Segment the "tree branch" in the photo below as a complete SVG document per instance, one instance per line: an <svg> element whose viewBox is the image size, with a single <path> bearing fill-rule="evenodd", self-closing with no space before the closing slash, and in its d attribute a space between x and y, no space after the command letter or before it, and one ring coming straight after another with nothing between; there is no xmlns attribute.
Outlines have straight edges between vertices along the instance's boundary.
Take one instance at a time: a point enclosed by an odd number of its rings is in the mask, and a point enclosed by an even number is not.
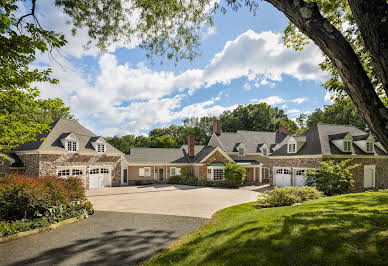
<svg viewBox="0 0 388 266"><path fill-rule="evenodd" d="M35 14L36 0L32 0L32 4L31 13L26 14L20 17L16 24L16 27L20 27L19 26L23 19L29 16L33 16L36 20Z"/></svg>
<svg viewBox="0 0 388 266"><path fill-rule="evenodd" d="M378 96L362 65L353 49L338 29L335 28L327 19L322 16L316 3L309 3L302 0L266 0L282 12L304 33L326 54L335 65L350 97L360 112L361 115L372 131L384 147L388 150L388 111Z"/></svg>
<svg viewBox="0 0 388 266"><path fill-rule="evenodd" d="M386 94L388 97L388 5L386 0L371 0L367 1L363 0L348 0L353 16L357 24L363 38L366 47L370 54L371 54L372 62L378 77L382 83Z"/></svg>

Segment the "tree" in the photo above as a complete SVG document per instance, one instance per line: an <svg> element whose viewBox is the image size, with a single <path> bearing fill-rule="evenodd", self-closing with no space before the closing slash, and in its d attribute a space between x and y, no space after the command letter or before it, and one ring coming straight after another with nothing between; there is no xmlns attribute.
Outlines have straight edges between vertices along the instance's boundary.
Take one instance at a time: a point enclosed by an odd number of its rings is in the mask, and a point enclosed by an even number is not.
<svg viewBox="0 0 388 266"><path fill-rule="evenodd" d="M388 39L388 21L386 15L388 11L388 6L386 0L335 0L331 1L321 0L266 0L287 16L291 23L286 30L286 42L300 49L310 38L323 52L327 58L321 66L332 73L333 77L325 86L332 88L342 89L351 98L364 120L384 147L388 150L388 110L379 97L378 93L388 94L388 55L386 43ZM157 55L162 55L177 61L181 59L192 59L199 54L198 50L200 37L200 29L207 23L212 25L212 18L218 9L225 12L228 7L236 11L243 5L248 6L253 12L258 6L258 0L226 0L226 6L220 6L217 1L212 7L213 0L199 0L181 1L177 0L161 1L148 0L138 1L83 1L81 6L77 0L56 0L56 4L63 7L65 13L73 19L74 31L81 27L88 27L91 40L96 40L99 47L105 49L110 42L120 39L129 42L135 38L141 41L141 46L149 51L148 56Z"/></svg>
<svg viewBox="0 0 388 266"><path fill-rule="evenodd" d="M44 70L30 69L29 65L34 61L36 52L45 53L62 46L66 43L64 36L51 31L47 31L41 28L38 21L35 16L35 8L36 0L32 1L31 12L18 18L16 16L18 7L15 0L5 0L0 2L0 156L4 157L6 153L23 143L34 140L37 135L49 130L49 124L59 117L71 117L68 107L64 107L63 102L59 99L49 99L43 100L39 98L39 91L35 88L31 88L31 82L49 82L55 84L59 81L50 77L51 69ZM24 23L27 18L32 18L32 21Z"/></svg>

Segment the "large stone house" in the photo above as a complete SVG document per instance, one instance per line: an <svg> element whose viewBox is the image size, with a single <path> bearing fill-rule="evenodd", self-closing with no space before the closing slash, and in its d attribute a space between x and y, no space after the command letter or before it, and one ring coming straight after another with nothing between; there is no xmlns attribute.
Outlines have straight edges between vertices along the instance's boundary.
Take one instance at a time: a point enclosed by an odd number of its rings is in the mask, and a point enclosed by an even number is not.
<svg viewBox="0 0 388 266"><path fill-rule="evenodd" d="M11 174L25 174L32 177L53 176L67 177L70 176L76 176L82 179L86 188L94 188L108 186L120 186L122 177L126 170L122 168L125 163L125 158L124 154L105 141L102 136L97 136L93 133L74 120L60 119L51 125L51 131L37 136L35 141L30 142L23 144L7 155L8 160L0 160L0 176L5 176Z"/></svg>
<svg viewBox="0 0 388 266"><path fill-rule="evenodd" d="M217 120L213 126L213 133L207 147L194 146L194 137L189 137L187 146L177 149L160 149L138 148L132 149L131 155L126 155L128 174L125 184L131 184L144 181L151 182L166 181L169 177L179 175L182 168L189 168L191 173L195 178L210 180L220 180L224 178L223 167L228 162L238 163L247 169L247 175L246 182L253 183L263 183L268 182L276 186L303 186L305 181L305 174L308 169L319 167L321 161L333 160L337 161L352 158L353 162L361 165L353 171L355 182L355 188L359 191L372 188L388 188L388 153L372 135L352 126L320 124L312 127L298 136L289 136L287 128L281 128L278 133L270 132L242 131L232 132L221 132L221 123Z"/></svg>

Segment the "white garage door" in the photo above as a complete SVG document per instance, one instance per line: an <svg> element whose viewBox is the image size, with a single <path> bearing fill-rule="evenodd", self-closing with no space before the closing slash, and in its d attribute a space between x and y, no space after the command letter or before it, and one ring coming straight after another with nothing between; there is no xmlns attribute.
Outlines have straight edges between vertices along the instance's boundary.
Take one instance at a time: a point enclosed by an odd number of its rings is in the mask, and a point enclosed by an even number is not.
<svg viewBox="0 0 388 266"><path fill-rule="evenodd" d="M275 171L274 178L274 186L282 187L286 187L291 186L291 170L283 168L275 168L274 171Z"/></svg>
<svg viewBox="0 0 388 266"><path fill-rule="evenodd" d="M93 168L95 169L91 169L89 173L89 187L90 189L95 188L110 187L111 185L111 175L108 169L102 168Z"/></svg>
<svg viewBox="0 0 388 266"><path fill-rule="evenodd" d="M306 179L306 174L307 170L305 169L301 169L299 170L295 170L295 173L294 186L299 187L301 187L305 185Z"/></svg>

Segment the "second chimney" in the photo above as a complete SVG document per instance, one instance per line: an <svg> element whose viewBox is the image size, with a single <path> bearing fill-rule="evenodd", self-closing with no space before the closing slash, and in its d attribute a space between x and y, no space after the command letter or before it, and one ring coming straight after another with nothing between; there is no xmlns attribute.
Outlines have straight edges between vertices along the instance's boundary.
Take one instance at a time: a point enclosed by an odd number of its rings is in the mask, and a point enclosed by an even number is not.
<svg viewBox="0 0 388 266"><path fill-rule="evenodd" d="M221 133L221 121L219 120L217 120L213 122L213 133L217 134L215 135L220 135Z"/></svg>
<svg viewBox="0 0 388 266"><path fill-rule="evenodd" d="M288 135L288 127L284 126L279 128L279 133L285 134Z"/></svg>
<svg viewBox="0 0 388 266"><path fill-rule="evenodd" d="M188 156L190 157L194 157L194 152L195 154L194 150L195 144L195 140L193 135L189 135L188 138Z"/></svg>

